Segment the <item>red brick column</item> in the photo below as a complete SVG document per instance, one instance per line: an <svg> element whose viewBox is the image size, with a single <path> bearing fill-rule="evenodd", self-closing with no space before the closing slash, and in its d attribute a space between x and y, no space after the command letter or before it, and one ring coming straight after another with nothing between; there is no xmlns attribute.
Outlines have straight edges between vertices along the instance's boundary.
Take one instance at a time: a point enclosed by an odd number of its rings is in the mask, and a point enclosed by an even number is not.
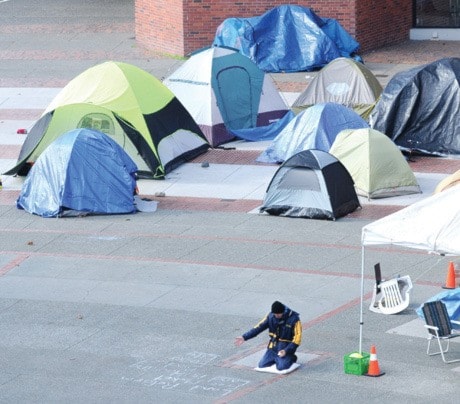
<svg viewBox="0 0 460 404"><path fill-rule="evenodd" d="M362 50L372 50L387 45L398 43L409 39L410 30L413 26L412 19L412 1L408 0L356 0L356 26L355 37L360 44Z"/></svg>
<svg viewBox="0 0 460 404"><path fill-rule="evenodd" d="M184 14L186 11L183 0L135 0L135 33L137 42L149 49L159 52L174 55L184 55L184 48L185 35L184 24Z"/></svg>
<svg viewBox="0 0 460 404"><path fill-rule="evenodd" d="M141 45L158 52L183 56L197 49L211 45L217 28L228 17L239 17L244 18L258 16L278 5L287 4L295 4L312 8L320 17L336 19L350 35L354 36L361 45L361 50L368 50L388 44L399 42L408 38L412 20L411 1L407 0L329 0L293 1L285 2L269 0L237 1L233 0L135 0L136 38Z"/></svg>

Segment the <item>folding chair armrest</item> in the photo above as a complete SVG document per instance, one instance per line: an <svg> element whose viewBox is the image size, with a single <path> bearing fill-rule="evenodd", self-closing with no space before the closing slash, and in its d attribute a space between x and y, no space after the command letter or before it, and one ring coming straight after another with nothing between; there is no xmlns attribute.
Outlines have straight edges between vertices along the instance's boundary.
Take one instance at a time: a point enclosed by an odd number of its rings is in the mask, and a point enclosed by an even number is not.
<svg viewBox="0 0 460 404"><path fill-rule="evenodd" d="M431 325L424 324L425 327L429 329L433 330L437 332L439 331L439 327L435 326L431 326Z"/></svg>

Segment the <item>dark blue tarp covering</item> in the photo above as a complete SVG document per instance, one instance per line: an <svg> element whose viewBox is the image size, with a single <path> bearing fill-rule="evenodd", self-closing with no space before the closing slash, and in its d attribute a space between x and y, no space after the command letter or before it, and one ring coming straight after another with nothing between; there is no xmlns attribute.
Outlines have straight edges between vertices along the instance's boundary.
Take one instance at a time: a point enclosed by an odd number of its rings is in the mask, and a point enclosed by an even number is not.
<svg viewBox="0 0 460 404"><path fill-rule="evenodd" d="M229 46L237 49L256 63L260 69L266 72L282 72L311 71L322 67L331 61L339 57L355 57L359 47L359 43L345 31L343 27L334 19L319 17L309 8L293 5L282 5L271 10L260 16L248 18L228 18L218 27L213 44L219 46Z"/></svg>
<svg viewBox="0 0 460 404"><path fill-rule="evenodd" d="M417 151L426 154L439 156L460 155L460 58L453 57L440 59L422 66L415 67L395 74L386 86L372 112L369 119L371 127L387 135L403 150Z"/></svg>
<svg viewBox="0 0 460 404"><path fill-rule="evenodd" d="M315 149L328 152L339 132L346 129L352 129L369 128L368 124L361 116L351 109L340 104L332 103L320 103L312 106L301 112L287 124L272 142L270 146L257 158L257 162L272 163L282 163L292 156L304 150Z"/></svg>
<svg viewBox="0 0 460 404"><path fill-rule="evenodd" d="M38 158L26 177L17 201L17 207L31 213L46 217L73 215L80 213L107 214L134 213L136 209L134 202L134 193L136 185L135 173L137 169L136 165L123 149L107 135L101 132L87 129L77 129L65 133L50 144Z"/></svg>
<svg viewBox="0 0 460 404"><path fill-rule="evenodd" d="M283 129L295 116L295 115L292 111L288 111L283 117L269 125L251 128L247 128L243 129L235 130L228 129L228 131L238 138L249 141L258 141L273 140Z"/></svg>

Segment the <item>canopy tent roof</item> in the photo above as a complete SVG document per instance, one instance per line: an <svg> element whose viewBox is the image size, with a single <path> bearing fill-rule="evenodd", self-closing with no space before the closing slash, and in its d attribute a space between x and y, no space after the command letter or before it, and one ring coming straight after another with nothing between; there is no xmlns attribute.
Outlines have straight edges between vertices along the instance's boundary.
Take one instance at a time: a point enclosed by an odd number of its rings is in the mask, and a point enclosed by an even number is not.
<svg viewBox="0 0 460 404"><path fill-rule="evenodd" d="M362 352L363 307L364 295L364 278L365 256L364 252L365 246L378 245L394 245L406 248L418 249L445 255L460 255L460 209L459 201L460 195L460 187L456 186L431 196L390 215L362 227L362 249L361 282L360 324L359 345L359 352Z"/></svg>
<svg viewBox="0 0 460 404"><path fill-rule="evenodd" d="M460 255L460 203L460 187L453 187L442 192L429 197L392 214L363 227L362 232L362 246L388 244L397 245L402 247L418 249L448 255Z"/></svg>

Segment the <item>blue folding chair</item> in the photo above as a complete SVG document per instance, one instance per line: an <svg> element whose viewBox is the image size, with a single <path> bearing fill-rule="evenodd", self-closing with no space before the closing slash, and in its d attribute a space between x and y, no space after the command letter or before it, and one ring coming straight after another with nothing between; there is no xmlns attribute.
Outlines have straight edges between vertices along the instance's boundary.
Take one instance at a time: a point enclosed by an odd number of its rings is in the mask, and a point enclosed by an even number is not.
<svg viewBox="0 0 460 404"><path fill-rule="evenodd" d="M448 353L450 340L457 337L460 337L460 333L452 327L452 323L460 325L460 321L450 320L445 303L439 300L437 301L428 302L424 304L422 309L426 324L425 325L429 333L428 341L427 354L431 356L440 354L444 362L447 363L460 362L460 359L446 360L444 353ZM430 352L431 341L434 339L438 340L439 351L434 352ZM441 341L447 341L445 350L443 347Z"/></svg>

